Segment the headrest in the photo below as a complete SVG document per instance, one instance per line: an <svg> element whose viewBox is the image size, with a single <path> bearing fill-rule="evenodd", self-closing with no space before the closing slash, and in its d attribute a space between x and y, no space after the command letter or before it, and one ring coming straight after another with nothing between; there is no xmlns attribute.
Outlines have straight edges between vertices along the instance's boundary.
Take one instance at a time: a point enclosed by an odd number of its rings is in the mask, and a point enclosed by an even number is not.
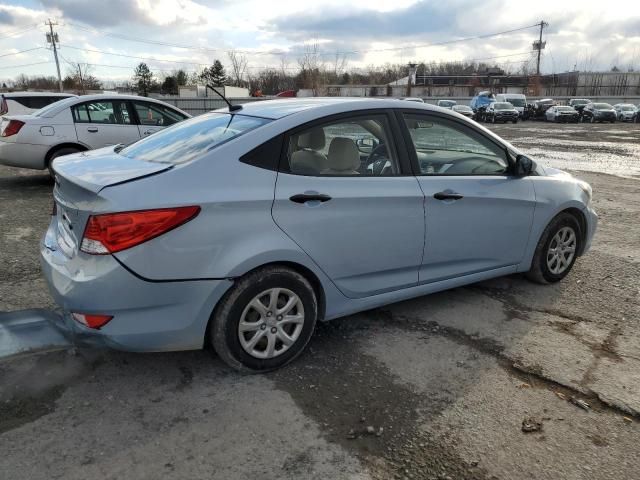
<svg viewBox="0 0 640 480"><path fill-rule="evenodd" d="M331 141L327 157L328 168L332 170L341 171L357 171L360 166L360 157L358 149L354 141L348 138L342 137L336 137Z"/></svg>
<svg viewBox="0 0 640 480"><path fill-rule="evenodd" d="M305 148L317 150L323 149L325 145L325 136L323 128L315 128L303 133L298 136L297 146L300 148Z"/></svg>

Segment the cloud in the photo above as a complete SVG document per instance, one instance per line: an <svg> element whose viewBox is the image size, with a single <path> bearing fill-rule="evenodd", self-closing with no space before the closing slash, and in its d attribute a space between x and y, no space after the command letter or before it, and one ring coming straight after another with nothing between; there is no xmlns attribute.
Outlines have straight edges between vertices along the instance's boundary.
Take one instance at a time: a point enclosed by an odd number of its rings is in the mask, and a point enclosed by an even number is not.
<svg viewBox="0 0 640 480"><path fill-rule="evenodd" d="M9 12L5 10L0 10L0 25L13 25L15 24L15 20L12 14Z"/></svg>
<svg viewBox="0 0 640 480"><path fill-rule="evenodd" d="M140 22L147 23L146 15L138 8L138 4L131 0L116 0L88 2L81 0L41 0L44 7L59 10L64 18L79 21L86 24L99 27L112 26L127 22L132 23Z"/></svg>

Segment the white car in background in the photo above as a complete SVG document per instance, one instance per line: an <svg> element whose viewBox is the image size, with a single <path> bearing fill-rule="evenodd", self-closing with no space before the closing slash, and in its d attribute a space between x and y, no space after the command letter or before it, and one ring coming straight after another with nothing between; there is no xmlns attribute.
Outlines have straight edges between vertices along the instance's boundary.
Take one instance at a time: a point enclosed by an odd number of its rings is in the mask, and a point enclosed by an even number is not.
<svg viewBox="0 0 640 480"><path fill-rule="evenodd" d="M0 164L18 167L43 170L49 168L51 174L51 162L58 157L87 150L120 144L129 144L185 119L191 117L186 112L158 100L144 97L121 95L106 95L102 94L69 98L52 104L30 115L13 115L3 116L0 123Z"/></svg>
<svg viewBox="0 0 640 480"><path fill-rule="evenodd" d="M76 97L76 95L64 93L36 92L12 92L10 93L4 93L0 94L0 116L9 115L17 115L30 114L51 104L67 98Z"/></svg>

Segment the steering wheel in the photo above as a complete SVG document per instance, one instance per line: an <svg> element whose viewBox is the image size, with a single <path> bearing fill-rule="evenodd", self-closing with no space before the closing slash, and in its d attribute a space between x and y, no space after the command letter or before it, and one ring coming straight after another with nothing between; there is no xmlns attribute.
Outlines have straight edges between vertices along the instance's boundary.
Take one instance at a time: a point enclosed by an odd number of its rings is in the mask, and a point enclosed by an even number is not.
<svg viewBox="0 0 640 480"><path fill-rule="evenodd" d="M367 163L369 164L373 163L376 159L378 157L384 158L388 158L388 154L386 146L386 144L382 143L380 143L373 149L367 158Z"/></svg>

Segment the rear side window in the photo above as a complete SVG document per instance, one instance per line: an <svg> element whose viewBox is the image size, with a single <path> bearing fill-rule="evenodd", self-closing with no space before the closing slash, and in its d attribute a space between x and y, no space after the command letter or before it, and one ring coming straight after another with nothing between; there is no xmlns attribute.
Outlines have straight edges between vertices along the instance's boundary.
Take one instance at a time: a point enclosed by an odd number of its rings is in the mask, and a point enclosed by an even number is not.
<svg viewBox="0 0 640 480"><path fill-rule="evenodd" d="M127 125L132 123L132 119L128 109L127 101L97 101L95 102L89 102L77 105L72 108L74 122L79 123L89 123L116 124Z"/></svg>
<svg viewBox="0 0 640 480"><path fill-rule="evenodd" d="M255 129L269 122L268 119L232 114L209 113L183 121L169 128L156 133L137 142L123 149L119 153L124 156L141 160L153 162L176 164L187 162L207 152L225 142Z"/></svg>

